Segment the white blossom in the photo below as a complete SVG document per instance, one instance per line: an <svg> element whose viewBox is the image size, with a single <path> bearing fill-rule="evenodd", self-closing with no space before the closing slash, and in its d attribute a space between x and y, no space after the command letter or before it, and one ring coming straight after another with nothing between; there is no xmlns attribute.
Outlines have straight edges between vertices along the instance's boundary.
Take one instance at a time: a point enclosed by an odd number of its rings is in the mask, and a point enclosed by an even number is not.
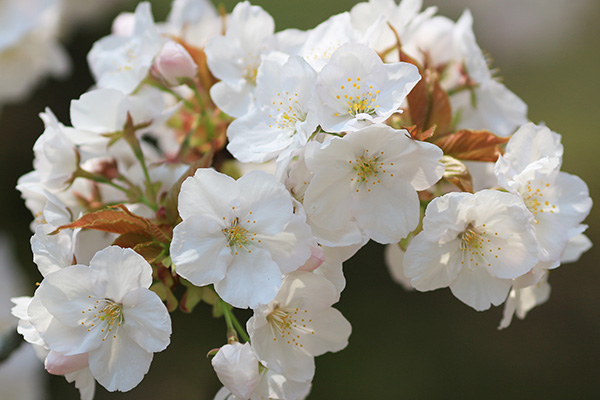
<svg viewBox="0 0 600 400"><path fill-rule="evenodd" d="M316 144L307 150L306 165L314 175L304 197L304 207L312 223L328 230L343 229L357 225L367 236L380 243L394 243L405 237L409 232L416 228L419 218L419 203L416 191L427 189L441 178L444 167L438 162L443 152L436 146L428 143L412 140L405 130L395 130L387 126L375 125L358 131L349 133L342 138L334 138L327 144L320 147Z"/></svg>
<svg viewBox="0 0 600 400"><path fill-rule="evenodd" d="M48 275L41 283L28 310L31 324L38 330L49 349L66 356L88 353L90 370L95 379L110 391L128 391L138 384L148 370L154 353L165 349L170 341L171 327L169 314L157 295L148 289L152 282L151 266L133 250L109 247L97 253L90 262L90 266L76 265L64 268Z"/></svg>
<svg viewBox="0 0 600 400"><path fill-rule="evenodd" d="M236 180L210 169L198 169L193 177L186 179L182 185L178 207L183 222L175 227L171 247L171 255L177 273L199 287L214 283L216 292L228 303L240 308L255 308L260 304L266 304L274 298L281 284L282 275L298 268L309 258L312 241L309 228L301 217L294 215L290 196L283 186L275 181L274 177L260 171L251 172Z"/></svg>
<svg viewBox="0 0 600 400"><path fill-rule="evenodd" d="M334 52L329 61L318 75L317 92L320 100L319 111L319 122L323 129L330 132L355 131L370 125L383 122L394 113L398 112L407 95L421 78L417 68L412 64L400 62L396 63L383 63L376 52L366 46L358 44L345 44Z"/></svg>
<svg viewBox="0 0 600 400"><path fill-rule="evenodd" d="M227 148L239 161L246 162L261 163L277 157L278 163L284 164L279 168L284 168L293 156L297 155L306 144L318 125L316 113L312 106L316 80L316 73L301 57L293 56L284 64L265 59L258 69L256 94L257 106L244 116L233 121L229 126L227 132L229 143Z"/></svg>
<svg viewBox="0 0 600 400"><path fill-rule="evenodd" d="M273 301L256 309L252 318L247 321L247 328L253 347L258 358L267 368L297 381L310 381L314 373L314 357L329 351L336 352L346 347L351 330L351 326L338 310L331 307L339 298L339 291L326 279L313 273L298 271L287 276L279 292Z"/></svg>
<svg viewBox="0 0 600 400"><path fill-rule="evenodd" d="M117 89L125 93L132 93L146 77L154 59L162 47L162 45L166 40L161 37L154 23L150 8L150 3L142 2L135 9L135 26L131 35L124 36L113 34L100 39L94 44L87 57L92 72L99 88L110 88Z"/></svg>
<svg viewBox="0 0 600 400"><path fill-rule="evenodd" d="M537 252L537 244L532 224L533 218L517 196L499 191L485 190L473 194L467 193L449 193L432 201L427 208L423 222L423 231L416 236L409 245L403 260L405 275L411 279L411 285L421 292L449 286L453 294L460 300L479 311L487 309L492 305L498 305L504 302L512 284L512 280L527 273L538 263Z"/></svg>

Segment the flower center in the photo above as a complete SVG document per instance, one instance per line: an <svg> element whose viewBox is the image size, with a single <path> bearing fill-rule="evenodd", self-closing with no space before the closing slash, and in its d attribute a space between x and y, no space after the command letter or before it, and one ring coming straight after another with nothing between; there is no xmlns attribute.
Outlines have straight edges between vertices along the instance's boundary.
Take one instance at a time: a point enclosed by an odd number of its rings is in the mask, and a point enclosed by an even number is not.
<svg viewBox="0 0 600 400"><path fill-rule="evenodd" d="M309 319L310 314L306 308L302 310L298 308L284 307L277 306L266 318L272 329L274 336L274 341L281 340L285 343L302 348L301 340L303 335L310 335L314 334L314 330L309 326L313 319Z"/></svg>
<svg viewBox="0 0 600 400"><path fill-rule="evenodd" d="M83 314L91 314L91 316L84 317L79 324L86 326L88 333L95 329L100 329L103 342L112 333L113 338L115 338L119 328L125 321L123 313L123 305L106 298L93 300L91 295L87 297L93 301L93 302L88 309L82 311Z"/></svg>
<svg viewBox="0 0 600 400"><path fill-rule="evenodd" d="M228 246L233 247L237 246L241 248L243 246L248 242L248 235L249 231L239 224L239 219L237 216L231 223L229 228L222 229L222 231L227 237L229 242Z"/></svg>
<svg viewBox="0 0 600 400"><path fill-rule="evenodd" d="M296 124L298 121L303 122L306 118L306 113L300 107L297 99L298 97L298 93L291 94L288 92L283 93L279 92L272 105L277 112L274 112L268 116L274 119L275 128L283 130L294 130L290 133L292 137L296 132ZM273 127L272 123L269 127Z"/></svg>
<svg viewBox="0 0 600 400"><path fill-rule="evenodd" d="M342 100L342 94L345 101L346 101L347 113L354 117L360 114L366 114L370 115L374 114L379 106L376 103L380 90L375 89L372 85L365 86L361 85L361 78L359 77L353 80L350 76L346 79L348 83L340 86L342 93L336 96L337 100ZM339 116L339 113L335 113L334 116Z"/></svg>
<svg viewBox="0 0 600 400"><path fill-rule="evenodd" d="M458 236L460 240L460 249L462 253L462 259L461 264L464 265L466 261L471 268L479 267L480 263L489 267L492 266L493 260L498 259L498 252L502 250L502 247L497 247L496 243L492 243L493 237L497 237L499 233L495 232L491 233L486 231L485 224L483 224L481 228L477 229L470 225L465 231Z"/></svg>
<svg viewBox="0 0 600 400"><path fill-rule="evenodd" d="M544 195L542 191L539 187L536 188L532 182L528 180L526 190L522 195L525 204L529 211L536 216L540 213L548 212L552 214L555 212L556 206L552 204L548 201L543 199ZM547 182L546 184L542 184L542 188L546 188L551 185ZM540 223L539 222L536 218L536 223Z"/></svg>

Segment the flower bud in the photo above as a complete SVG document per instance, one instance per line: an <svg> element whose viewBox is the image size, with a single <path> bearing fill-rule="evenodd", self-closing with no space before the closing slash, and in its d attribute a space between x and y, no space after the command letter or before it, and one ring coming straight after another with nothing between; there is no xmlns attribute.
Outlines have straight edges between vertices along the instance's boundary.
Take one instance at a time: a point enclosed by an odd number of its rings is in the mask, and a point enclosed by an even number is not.
<svg viewBox="0 0 600 400"><path fill-rule="evenodd" d="M183 79L187 78L191 79L195 77L197 73L197 65L187 51L180 45L174 42L168 42L163 47L155 61L154 70L166 83L172 86L179 85L179 79Z"/></svg>

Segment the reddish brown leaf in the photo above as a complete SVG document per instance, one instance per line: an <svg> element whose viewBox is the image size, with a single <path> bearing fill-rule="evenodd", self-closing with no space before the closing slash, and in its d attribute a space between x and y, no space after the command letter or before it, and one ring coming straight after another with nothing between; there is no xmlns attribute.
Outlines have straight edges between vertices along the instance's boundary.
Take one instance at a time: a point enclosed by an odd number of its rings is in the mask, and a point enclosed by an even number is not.
<svg viewBox="0 0 600 400"><path fill-rule="evenodd" d="M493 162L497 161L499 155L504 154L501 145L507 142L509 138L499 137L488 131L484 130L461 130L440 138L434 142L438 146L443 150L445 155L448 155L460 160L483 161Z"/></svg>
<svg viewBox="0 0 600 400"><path fill-rule="evenodd" d="M420 131L425 131L436 125L438 133L444 133L449 129L451 122L451 109L449 99L447 94L441 87L436 73L432 73L429 69L424 71L420 71L423 77L407 96L410 114L413 121L418 127Z"/></svg>
<svg viewBox="0 0 600 400"><path fill-rule="evenodd" d="M65 229L76 229L76 228L97 230L124 235L129 234L134 234L147 239L143 241L155 240L164 243L170 243L170 237L167 233L147 219L131 213L124 205L120 204L102 210L85 214L79 219L69 224L58 227L53 233L57 233ZM122 240L129 241L133 240L133 235Z"/></svg>
<svg viewBox="0 0 600 400"><path fill-rule="evenodd" d="M136 252L144 257L148 263L153 263L159 261L159 259L163 254L163 247L159 244L155 242L143 242L145 243L140 243L134 246L133 248Z"/></svg>

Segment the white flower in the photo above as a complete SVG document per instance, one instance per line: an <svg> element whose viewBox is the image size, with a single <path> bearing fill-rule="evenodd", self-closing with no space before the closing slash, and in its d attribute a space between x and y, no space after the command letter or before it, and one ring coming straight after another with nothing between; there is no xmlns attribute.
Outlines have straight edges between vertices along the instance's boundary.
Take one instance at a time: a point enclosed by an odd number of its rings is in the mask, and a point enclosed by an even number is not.
<svg viewBox="0 0 600 400"><path fill-rule="evenodd" d="M132 93L146 77L154 59L160 50L165 39L161 38L155 25L148 2L142 2L135 9L135 26L132 34L127 36L113 34L96 41L89 53L87 59L99 88L114 88L126 93Z"/></svg>
<svg viewBox="0 0 600 400"><path fill-rule="evenodd" d="M260 361L269 369L297 381L310 381L314 374L314 357L329 351L336 352L346 347L351 330L351 326L338 310L331 307L339 298L339 293L333 285L324 278L313 273L299 271L289 274L285 279L280 291L272 302L256 309L253 317L248 320L247 328L254 349Z"/></svg>
<svg viewBox="0 0 600 400"><path fill-rule="evenodd" d="M249 399L259 380L259 363L249 343L241 344L238 341L220 348L216 355L212 358L211 362L219 379L228 390L237 397L241 399Z"/></svg>
<svg viewBox="0 0 600 400"><path fill-rule="evenodd" d="M215 77L222 80L211 87L210 92L211 97L217 106L225 112L235 117L240 117L249 111L253 101L253 95L256 84L257 71L263 56L274 50L274 22L272 17L259 6L252 6L249 2L245 1L236 5L229 18L226 34L213 37L205 49L208 66Z"/></svg>
<svg viewBox="0 0 600 400"><path fill-rule="evenodd" d="M321 103L319 107L319 122L323 129L330 132L355 131L373 124L383 122L394 113L398 112L407 95L421 78L416 66L404 62L384 64L379 57L376 52L366 46L358 44L346 44L334 52L326 66L320 71L317 86L317 93Z"/></svg>
<svg viewBox="0 0 600 400"><path fill-rule="evenodd" d="M0 1L0 72L0 109L2 103L23 99L46 75L63 76L69 71L69 62L67 54L58 41L58 12L60 0L31 0L26 3L11 1Z"/></svg>
<svg viewBox="0 0 600 400"><path fill-rule="evenodd" d="M286 166L291 158L297 154L306 144L309 138L318 125L316 115L311 106L313 99L316 77L316 73L301 57L293 56L283 65L275 61L265 60L258 69L256 94L257 98L257 106L244 116L233 121L228 127L227 134L229 141L227 148L239 161L246 162L261 163L278 156L278 162Z"/></svg>
<svg viewBox="0 0 600 400"><path fill-rule="evenodd" d="M37 170L40 181L43 185L51 189L63 189L68 185L67 181L72 177L78 166L75 145L69 138L65 131L65 127L60 124L52 112L47 108L45 113L41 113L40 116L44 122L45 126L45 130L35 143L33 148L35 156L34 163L34 168Z"/></svg>
<svg viewBox="0 0 600 400"><path fill-rule="evenodd" d="M533 214L541 261L558 261L564 251L570 238L569 231L577 227L589 213L592 203L587 185L579 177L559 171L563 151L559 135L544 127L539 127L531 123L523 126L510 138L505 155L498 158L495 171L500 185L521 197L529 211Z"/></svg>
<svg viewBox="0 0 600 400"><path fill-rule="evenodd" d="M181 188L178 207L183 222L174 228L171 255L177 273L199 287L213 283L217 292L227 303L240 308L255 308L260 304L266 304L274 298L281 284L282 274L291 272L299 267L309 258L312 241L309 228L301 217L294 215L291 197L282 185L276 182L273 176L260 171L253 171L236 180L210 169L198 169L194 176L185 180Z"/></svg>
<svg viewBox="0 0 600 400"><path fill-rule="evenodd" d="M504 302L512 284L512 280L527 273L538 263L537 252L537 244L532 225L532 216L523 205L519 197L508 193L489 190L484 190L474 194L464 193L450 193L433 200L427 208L423 223L423 231L416 236L409 245L403 260L405 275L411 279L411 284L421 292L449 286L455 296L463 302L479 311L487 309L492 305L498 305Z"/></svg>
<svg viewBox="0 0 600 400"><path fill-rule="evenodd" d="M344 229L357 225L367 236L380 243L395 243L404 237L417 226L419 218L419 203L416 191L427 189L441 178L444 168L439 162L443 152L436 146L429 143L412 140L405 130L395 130L385 125L376 125L358 131L349 133L342 138L335 138L319 149L317 144L308 148L306 155L306 164L309 170L314 173L304 197L304 207L312 223L328 230Z"/></svg>
<svg viewBox="0 0 600 400"><path fill-rule="evenodd" d="M79 265L70 266L50 274L42 281L28 310L32 325L38 330L49 349L66 356L88 353L90 370L95 379L110 391L127 391L136 386L148 370L154 353L165 349L169 343L171 328L170 318L165 306L157 295L148 289L152 282L152 271L150 265L139 255L132 250L111 246L97 253L90 262L90 267ZM49 322L46 313L52 317Z"/></svg>

